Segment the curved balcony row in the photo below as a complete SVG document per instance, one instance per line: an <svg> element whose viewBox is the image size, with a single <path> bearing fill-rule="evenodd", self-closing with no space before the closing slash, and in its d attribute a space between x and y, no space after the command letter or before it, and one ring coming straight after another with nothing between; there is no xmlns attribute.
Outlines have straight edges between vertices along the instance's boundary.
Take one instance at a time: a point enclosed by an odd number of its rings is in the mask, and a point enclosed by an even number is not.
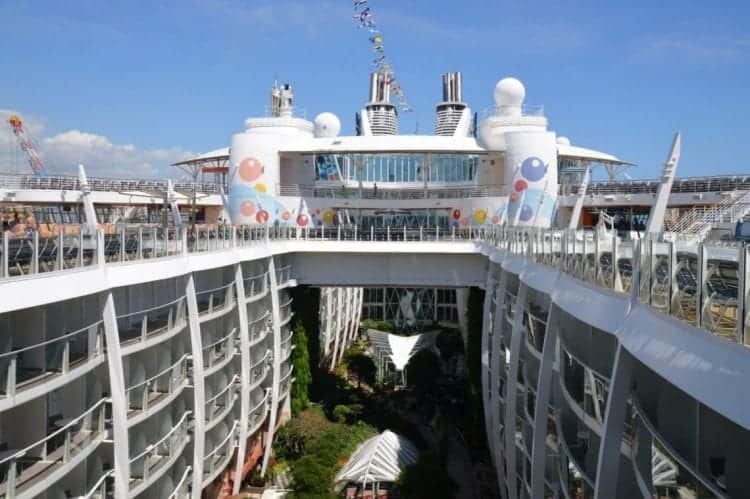
<svg viewBox="0 0 750 499"><path fill-rule="evenodd" d="M187 305L185 295L169 302L142 310L119 315L117 317L118 330L120 338L122 355L128 355L140 351L167 340L179 333L187 326Z"/></svg>
<svg viewBox="0 0 750 499"><path fill-rule="evenodd" d="M231 428L225 434L226 436L214 446L211 449L205 456L203 460L203 477L202 486L205 487L211 483L227 466L233 455L233 451L237 444L236 439L239 422L235 420Z"/></svg>
<svg viewBox="0 0 750 499"><path fill-rule="evenodd" d="M236 327L223 337L208 344L202 347L204 367L206 371L206 377L219 370L228 364L236 353L237 339L237 334L238 330Z"/></svg>
<svg viewBox="0 0 750 499"><path fill-rule="evenodd" d="M189 432L190 411L186 411L179 420L167 433L154 443L148 444L143 440L144 449L130 459L130 472L129 497L135 497L159 479L174 463L183 452L190 439Z"/></svg>
<svg viewBox="0 0 750 499"><path fill-rule="evenodd" d="M263 272L263 273L248 277L243 279L244 283L246 303L250 303L256 301L266 295L268 288L268 272Z"/></svg>
<svg viewBox="0 0 750 499"><path fill-rule="evenodd" d="M77 330L35 344L12 349L13 336L5 337L5 351L0 354L0 410L19 404L45 394L85 374L104 362L106 357L103 321L100 320Z"/></svg>
<svg viewBox="0 0 750 499"><path fill-rule="evenodd" d="M235 283L231 282L222 286L212 289L200 291L196 291L196 301L201 322L215 318L231 311L235 303Z"/></svg>
<svg viewBox="0 0 750 499"><path fill-rule="evenodd" d="M203 431L208 431L212 429L228 415L232 410L238 397L238 390L240 386L240 378L239 374L234 374L226 385L221 388L217 393L211 395L206 399L205 406L205 416L206 424Z"/></svg>
<svg viewBox="0 0 750 499"><path fill-rule="evenodd" d="M3 473L4 480L0 483L0 495L19 499L35 497L67 474L90 455L108 435L108 426L106 418L107 409L110 399L102 399L80 415L70 420L61 420L62 426L57 430L22 449L7 449L1 452L4 456L0 461L0 469Z"/></svg>
<svg viewBox="0 0 750 499"><path fill-rule="evenodd" d="M170 366L158 373L145 380L126 388L125 395L128 407L128 425L132 426L146 419L166 406L180 394L189 383L189 355L185 354Z"/></svg>
<svg viewBox="0 0 750 499"><path fill-rule="evenodd" d="M251 435L259 429L264 421L269 409L270 399L270 388L264 391L262 399L249 410L250 417L247 423L248 435Z"/></svg>

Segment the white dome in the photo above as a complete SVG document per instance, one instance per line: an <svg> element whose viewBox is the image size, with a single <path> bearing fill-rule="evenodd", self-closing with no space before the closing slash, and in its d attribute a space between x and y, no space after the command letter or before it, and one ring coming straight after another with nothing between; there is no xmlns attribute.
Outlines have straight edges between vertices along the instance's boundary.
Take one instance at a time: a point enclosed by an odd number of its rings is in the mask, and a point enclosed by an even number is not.
<svg viewBox="0 0 750 499"><path fill-rule="evenodd" d="M339 119L335 114L329 112L325 112L316 116L314 120L314 135L317 137L325 137L332 138L337 136L341 129L341 123Z"/></svg>
<svg viewBox="0 0 750 499"><path fill-rule="evenodd" d="M500 80L496 85L494 93L495 104L500 107L520 107L523 103L525 96L525 87L518 79L510 77Z"/></svg>
<svg viewBox="0 0 750 499"><path fill-rule="evenodd" d="M567 146L571 145L571 143L570 139L564 136L559 136L556 141L558 145L563 145Z"/></svg>

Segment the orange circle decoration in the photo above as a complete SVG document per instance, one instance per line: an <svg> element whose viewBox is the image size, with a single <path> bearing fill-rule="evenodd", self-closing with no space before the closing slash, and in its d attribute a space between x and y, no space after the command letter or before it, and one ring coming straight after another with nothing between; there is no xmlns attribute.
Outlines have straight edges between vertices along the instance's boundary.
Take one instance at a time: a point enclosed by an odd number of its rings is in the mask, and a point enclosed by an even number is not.
<svg viewBox="0 0 750 499"><path fill-rule="evenodd" d="M331 211L326 211L323 215L323 222L326 224L332 224L334 220L334 213Z"/></svg>
<svg viewBox="0 0 750 499"><path fill-rule="evenodd" d="M249 157L241 160L239 167L239 174L241 179L247 182L252 182L260 178L264 171L262 163L256 158Z"/></svg>
<svg viewBox="0 0 750 499"><path fill-rule="evenodd" d="M458 209L454 209L452 212L452 216L455 220L459 220L461 217L461 211Z"/></svg>
<svg viewBox="0 0 750 499"><path fill-rule="evenodd" d="M467 227L468 226L470 222L468 218L467 217L463 217L465 218L461 219L461 225L465 227Z"/></svg>
<svg viewBox="0 0 750 499"><path fill-rule="evenodd" d="M494 215L491 220L493 224L498 224L500 221L500 217L498 215Z"/></svg>
<svg viewBox="0 0 750 499"><path fill-rule="evenodd" d="M284 211L281 216L282 220L284 221L288 221L290 217L290 213L288 211Z"/></svg>
<svg viewBox="0 0 750 499"><path fill-rule="evenodd" d="M263 183L257 183L256 185L255 183L254 189L258 192L262 193L266 193L267 192L267 188L265 184Z"/></svg>
<svg viewBox="0 0 750 499"><path fill-rule="evenodd" d="M251 201L245 201L240 204L240 211L242 215L248 217L252 216L256 212L256 208L255 204Z"/></svg>
<svg viewBox="0 0 750 499"><path fill-rule="evenodd" d="M487 210L477 209L474 212L473 216L474 220L477 224L483 224L486 222L487 216Z"/></svg>
<svg viewBox="0 0 750 499"><path fill-rule="evenodd" d="M268 222L270 217L269 213L265 210L260 210L256 215L256 221L261 224L266 223Z"/></svg>

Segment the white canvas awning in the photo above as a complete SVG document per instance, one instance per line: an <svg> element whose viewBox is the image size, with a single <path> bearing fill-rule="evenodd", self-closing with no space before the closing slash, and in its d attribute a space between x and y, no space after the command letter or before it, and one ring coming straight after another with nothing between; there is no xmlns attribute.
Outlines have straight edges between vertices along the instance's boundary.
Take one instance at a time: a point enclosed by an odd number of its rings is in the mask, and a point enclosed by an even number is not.
<svg viewBox="0 0 750 499"><path fill-rule="evenodd" d="M423 349L432 347L439 331L429 332L406 337L371 329L366 332L374 348L389 356L397 371L403 371L411 358L419 351Z"/></svg>
<svg viewBox="0 0 750 499"><path fill-rule="evenodd" d="M369 439L359 446L336 477L336 486L339 491L348 483L359 483L363 484L381 482L395 482L403 469L416 462L419 454L415 446L407 439L386 429L383 433Z"/></svg>

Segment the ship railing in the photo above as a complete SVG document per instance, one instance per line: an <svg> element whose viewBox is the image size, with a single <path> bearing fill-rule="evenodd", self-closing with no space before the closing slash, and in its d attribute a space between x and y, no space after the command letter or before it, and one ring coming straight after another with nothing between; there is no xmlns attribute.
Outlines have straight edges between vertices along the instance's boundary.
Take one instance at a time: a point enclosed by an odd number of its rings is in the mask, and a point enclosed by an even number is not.
<svg viewBox="0 0 750 499"><path fill-rule="evenodd" d="M258 342L268 334L270 327L269 323L271 315L270 311L266 310L261 316L250 321L248 325L249 327L249 332L250 342L254 344Z"/></svg>
<svg viewBox="0 0 750 499"><path fill-rule="evenodd" d="M98 445L107 436L106 417L106 407L111 401L107 398L99 401L79 416L72 419L59 418L56 423L64 423L59 429L20 450L10 451L8 456L0 460L0 470L4 471L4 479L0 484L0 495L14 497L43 478L44 474L65 465L92 446Z"/></svg>
<svg viewBox="0 0 750 499"><path fill-rule="evenodd" d="M291 265L285 265L276 270L277 286L283 286L287 283L292 279L292 269Z"/></svg>
<svg viewBox="0 0 750 499"><path fill-rule="evenodd" d="M750 190L750 176L736 175L727 175L723 176L687 177L675 179L671 188L671 193L723 193L728 192ZM586 190L586 195L629 194L646 194L655 193L662 182L658 179L646 179L642 180L596 181L589 183ZM560 188L560 195L573 195L578 194L581 185L575 184L562 184Z"/></svg>
<svg viewBox="0 0 750 499"><path fill-rule="evenodd" d="M632 293L641 303L734 342L750 346L750 312L743 306L750 290L750 279L746 265L750 260L750 247L735 242L713 241L701 242L691 237L676 236L659 239L645 236L641 239L623 239L616 232L604 230L557 230L498 228L490 238L490 242L511 253L525 255L537 262L553 266L565 273L599 287L607 288L622 293Z"/></svg>
<svg viewBox="0 0 750 499"><path fill-rule="evenodd" d="M105 231L103 254L106 263L133 261L155 258L161 258L179 255L183 253L183 241L181 229L173 227L162 227L143 225L117 225L109 232Z"/></svg>
<svg viewBox="0 0 750 499"><path fill-rule="evenodd" d="M229 460L232 456L232 451L236 444L235 439L239 422L235 420L231 428L227 434L203 459L204 463L204 487L222 470L225 468Z"/></svg>
<svg viewBox="0 0 750 499"><path fill-rule="evenodd" d="M192 412L186 411L172 429L153 444L149 444L145 449L130 459L130 467L131 479L139 480L142 482L147 482L151 476L164 470L174 456L183 449L190 437L188 432L189 420Z"/></svg>
<svg viewBox="0 0 750 499"><path fill-rule="evenodd" d="M272 352L269 350L267 350L263 357L259 360L250 366L250 385L254 384L263 379L267 373L267 371L270 366L272 356Z"/></svg>
<svg viewBox="0 0 750 499"><path fill-rule="evenodd" d="M205 419L208 424L223 410L227 409L231 406L236 395L236 390L239 386L240 376L236 373L229 381L226 386L222 387L218 392L206 400L205 405L206 411Z"/></svg>
<svg viewBox="0 0 750 499"><path fill-rule="evenodd" d="M126 344L145 341L150 338L177 328L181 328L187 324L187 303L184 295L169 302L149 308L116 316L121 344Z"/></svg>
<svg viewBox="0 0 750 499"><path fill-rule="evenodd" d="M521 115L524 116L545 117L543 105L535 105L521 105ZM491 106L486 108L482 112L482 119L486 118L500 115L502 117L504 110L502 106Z"/></svg>
<svg viewBox="0 0 750 499"><path fill-rule="evenodd" d="M283 398L288 392L294 379L292 376L293 370L293 366L290 365L288 370L286 374L281 378L279 385L279 390L280 398Z"/></svg>
<svg viewBox="0 0 750 499"><path fill-rule="evenodd" d="M255 431L265 418L269 407L269 389L265 390L262 398L255 406L250 409L250 417L248 423L248 431Z"/></svg>
<svg viewBox="0 0 750 499"><path fill-rule="evenodd" d="M291 318L293 314L292 307L292 299L290 298L284 303L279 306L279 312L281 324L287 323Z"/></svg>
<svg viewBox="0 0 750 499"><path fill-rule="evenodd" d="M246 298L251 298L265 294L267 289L268 273L264 272L250 277L244 278L244 283Z"/></svg>
<svg viewBox="0 0 750 499"><path fill-rule="evenodd" d="M176 485L173 492L166 499L184 499L190 496L190 488L192 472L192 468L188 465L182 475L180 479Z"/></svg>
<svg viewBox="0 0 750 499"><path fill-rule="evenodd" d="M290 332L286 338L282 340L280 348L281 354L281 361L286 360L289 356L294 348L294 345L291 344L294 333Z"/></svg>
<svg viewBox="0 0 750 499"><path fill-rule="evenodd" d="M188 362L189 354L185 354L173 364L147 379L131 386L125 389L126 400L130 411L138 411L145 412L155 403L161 399L170 395L180 388L183 383L188 377Z"/></svg>
<svg viewBox="0 0 750 499"><path fill-rule="evenodd" d="M328 185L312 184L278 184L278 191L280 196L339 199L353 199L408 200L501 197L509 195L511 191L506 185L475 185L447 186L443 184L436 185L431 182L419 186L401 187L390 186L388 182L383 182L376 188L371 181L360 187L358 181L352 180L348 182L332 182Z"/></svg>
<svg viewBox="0 0 750 499"><path fill-rule="evenodd" d="M2 173L0 177L0 187L7 189L57 190L70 191L78 191L82 190L79 177L74 175L53 175L41 176L6 173ZM167 193L168 179L120 179L93 177L87 177L89 189L93 191L120 192L125 191L162 192ZM218 185L210 183L174 182L173 186L176 191L181 191L207 193L219 193Z"/></svg>
<svg viewBox="0 0 750 499"><path fill-rule="evenodd" d="M79 268L92 265L97 263L97 252L99 239L96 234L88 234L77 225L57 226L56 233L36 230L29 227L25 230L16 232L8 231L3 233L0 251L2 259L1 277L6 278L39 274L44 273Z"/></svg>
<svg viewBox="0 0 750 499"><path fill-rule="evenodd" d="M235 283L233 281L219 287L215 288L196 292L196 297L199 315L209 314L230 307L234 304L234 287Z"/></svg>
<svg viewBox="0 0 750 499"><path fill-rule="evenodd" d="M67 374L73 369L95 358L105 354L105 344L103 322L101 320L82 328L39 343L14 349L0 354L0 397L15 397L18 393ZM9 336L5 338L6 348L11 348L13 337Z"/></svg>
<svg viewBox="0 0 750 499"><path fill-rule="evenodd" d="M236 337L237 329L236 327L224 336L208 344L203 346L203 356L206 369L207 368L211 368L229 356L234 354L235 339Z"/></svg>
<svg viewBox="0 0 750 499"><path fill-rule="evenodd" d="M189 252L207 252L218 251L224 249L230 249L236 246L235 241L235 232L233 227L228 225L209 225L205 226L196 226L187 232L187 243Z"/></svg>
<svg viewBox="0 0 750 499"><path fill-rule="evenodd" d="M114 495L114 470L108 470L94 483L86 493L77 499L105 499Z"/></svg>

